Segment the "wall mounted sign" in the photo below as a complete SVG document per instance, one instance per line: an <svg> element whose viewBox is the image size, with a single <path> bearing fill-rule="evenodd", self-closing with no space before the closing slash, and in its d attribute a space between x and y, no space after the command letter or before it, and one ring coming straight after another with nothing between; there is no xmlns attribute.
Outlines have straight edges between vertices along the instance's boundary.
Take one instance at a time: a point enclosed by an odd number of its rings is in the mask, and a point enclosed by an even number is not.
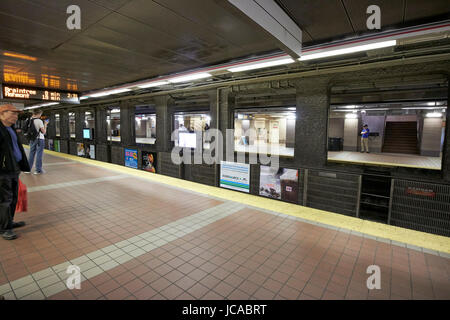
<svg viewBox="0 0 450 320"><path fill-rule="evenodd" d="M137 150L127 149L125 149L125 166L137 169L138 167L138 154Z"/></svg>
<svg viewBox="0 0 450 320"><path fill-rule="evenodd" d="M259 194L262 196L281 200L294 203L298 203L298 170L292 169L278 168L274 168L267 166L260 166L260 190Z"/></svg>
<svg viewBox="0 0 450 320"><path fill-rule="evenodd" d="M407 194L410 195L415 195L429 197L434 198L436 194L433 190L429 189L425 189L412 187L408 187L406 191Z"/></svg>
<svg viewBox="0 0 450 320"><path fill-rule="evenodd" d="M156 173L156 153L146 152L148 151L142 151L142 170L154 173Z"/></svg>
<svg viewBox="0 0 450 320"><path fill-rule="evenodd" d="M220 174L220 187L244 192L249 193L250 189L250 165L248 164L237 163L231 162L221 161Z"/></svg>
<svg viewBox="0 0 450 320"><path fill-rule="evenodd" d="M59 102L79 104L79 98L78 93L74 92L68 92L64 91L54 90L39 88L31 88L14 85L2 84L2 93L3 99L11 99L34 100L38 100L55 102Z"/></svg>

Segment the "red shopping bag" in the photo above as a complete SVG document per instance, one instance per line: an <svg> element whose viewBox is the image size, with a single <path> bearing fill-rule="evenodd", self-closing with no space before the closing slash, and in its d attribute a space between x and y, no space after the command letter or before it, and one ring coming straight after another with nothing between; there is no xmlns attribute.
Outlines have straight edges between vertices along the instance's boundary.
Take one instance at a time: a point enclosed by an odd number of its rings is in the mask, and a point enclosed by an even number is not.
<svg viewBox="0 0 450 320"><path fill-rule="evenodd" d="M19 178L18 202L17 200L16 212L26 212L27 210L27 189L26 185L21 182Z"/></svg>

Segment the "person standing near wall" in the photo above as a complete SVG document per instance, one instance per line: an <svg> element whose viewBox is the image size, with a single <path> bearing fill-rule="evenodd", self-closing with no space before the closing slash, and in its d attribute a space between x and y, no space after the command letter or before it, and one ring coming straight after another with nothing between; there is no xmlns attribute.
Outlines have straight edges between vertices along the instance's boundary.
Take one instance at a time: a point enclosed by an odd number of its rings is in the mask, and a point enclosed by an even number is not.
<svg viewBox="0 0 450 320"><path fill-rule="evenodd" d="M369 137L370 131L367 124L365 124L361 133L361 153L363 153L365 149L368 154L369 152Z"/></svg>
<svg viewBox="0 0 450 320"><path fill-rule="evenodd" d="M18 198L19 180L19 175L21 171L30 171L29 165L21 142L16 133L14 125L17 121L20 110L10 104L0 105L0 196L0 234L6 240L12 240L18 237L12 229L17 228L25 225L25 222L13 222Z"/></svg>
<svg viewBox="0 0 450 320"><path fill-rule="evenodd" d="M44 123L40 118L42 115L42 110L38 109L34 109L32 117L30 121L32 121L31 126L33 125L36 130L38 134L34 139L30 140L30 148L29 161L30 171L33 167L35 158L36 156L36 170L34 174L43 174L42 164L42 160L43 152L45 144L45 136L48 123L47 119Z"/></svg>

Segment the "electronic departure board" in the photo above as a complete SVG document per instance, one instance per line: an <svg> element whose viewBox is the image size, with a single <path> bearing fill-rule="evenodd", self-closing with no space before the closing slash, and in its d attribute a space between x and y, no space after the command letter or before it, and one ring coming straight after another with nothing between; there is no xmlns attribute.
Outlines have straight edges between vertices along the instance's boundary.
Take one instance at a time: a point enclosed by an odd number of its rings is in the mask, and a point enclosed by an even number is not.
<svg viewBox="0 0 450 320"><path fill-rule="evenodd" d="M72 103L79 104L79 98L78 93L55 90L50 89L38 88L30 88L13 85L3 84L2 87L2 91L3 99L13 99L34 100L38 100L56 102Z"/></svg>

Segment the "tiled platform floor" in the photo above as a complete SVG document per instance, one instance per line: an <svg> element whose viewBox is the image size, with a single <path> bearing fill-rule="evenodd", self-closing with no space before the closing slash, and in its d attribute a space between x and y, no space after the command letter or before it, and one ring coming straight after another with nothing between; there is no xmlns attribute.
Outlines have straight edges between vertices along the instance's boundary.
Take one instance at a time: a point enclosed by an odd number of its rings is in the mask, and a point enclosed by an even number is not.
<svg viewBox="0 0 450 320"><path fill-rule="evenodd" d="M347 299L450 299L450 259L299 221L284 215L259 211L231 201L224 201L150 181L139 179L112 171L51 156L45 154L46 174L20 176L29 188L29 213L17 213L17 220L26 220L27 226L16 230L20 237L13 241L0 240L0 294L9 299ZM64 283L68 275L65 271L69 264L79 265L83 276L80 290L68 290ZM381 267L381 290L367 290L367 266L374 264Z"/></svg>

